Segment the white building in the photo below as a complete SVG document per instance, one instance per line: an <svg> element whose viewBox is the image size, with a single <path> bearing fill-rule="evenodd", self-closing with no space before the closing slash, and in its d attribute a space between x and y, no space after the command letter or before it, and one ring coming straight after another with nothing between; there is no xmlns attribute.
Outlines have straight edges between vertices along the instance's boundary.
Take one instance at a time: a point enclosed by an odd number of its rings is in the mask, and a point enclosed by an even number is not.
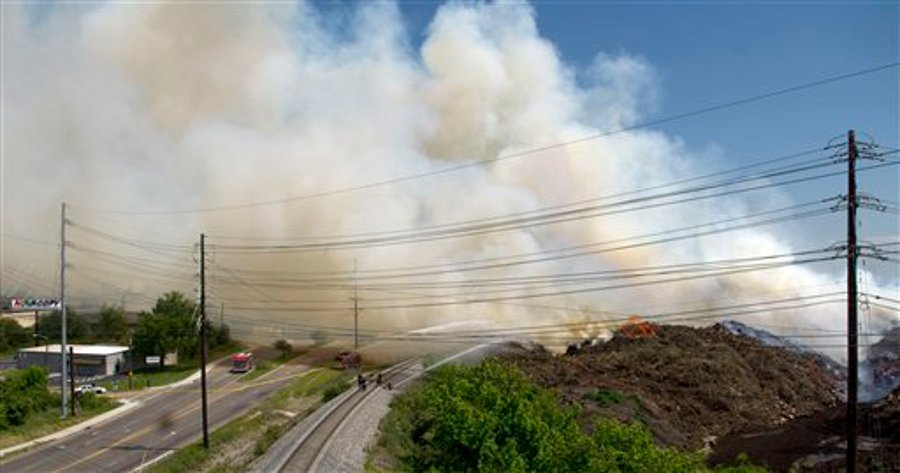
<svg viewBox="0 0 900 473"><path fill-rule="evenodd" d="M75 377L109 376L127 370L127 354L130 347L124 346L90 345L71 345L67 346L72 349ZM17 356L17 367L20 369L32 366L43 366L47 368L49 373L60 373L61 345L54 344L20 349Z"/></svg>

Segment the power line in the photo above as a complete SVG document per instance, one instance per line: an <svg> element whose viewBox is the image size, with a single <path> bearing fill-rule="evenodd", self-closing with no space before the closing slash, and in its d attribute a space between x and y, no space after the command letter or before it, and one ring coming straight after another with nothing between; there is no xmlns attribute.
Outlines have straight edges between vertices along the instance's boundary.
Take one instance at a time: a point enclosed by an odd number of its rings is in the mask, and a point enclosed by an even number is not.
<svg viewBox="0 0 900 473"><path fill-rule="evenodd" d="M728 314L743 315L773 311L790 310L799 307L812 307L843 302L843 299L835 298L840 292L825 293L762 301L749 304L741 304L695 310L640 315L641 320L657 323L686 323L697 322L721 317ZM486 336L491 337L537 336L586 329L617 327L631 322L631 315L593 320L531 325L523 325L499 328L483 328L464 330L455 329L450 332L419 332L414 336L420 340L449 336L456 337ZM278 320L278 327L297 330L330 330L346 334L352 333L351 328L308 324L298 322ZM846 333L836 331L832 333L815 335L789 335L782 338L814 338L843 337ZM255 326L265 321L259 319L237 316L234 319L246 321ZM384 330L360 329L363 334L371 336L384 333Z"/></svg>
<svg viewBox="0 0 900 473"><path fill-rule="evenodd" d="M468 266L460 266L462 263L447 267L436 265L437 269L431 270L417 270L399 274L394 270L385 270L386 274L377 274L364 276L365 281L430 276L489 270L557 261L587 256L592 256L630 250L688 239L694 239L724 233L731 231L814 216L830 214L830 210L821 209L792 216L771 218L758 221L727 226L719 226L723 223L734 219L698 226L680 228L643 235L620 238L603 242L598 242L555 250L504 257L488 258L463 262ZM294 282L307 282L316 278L281 278L265 279L256 277L254 280L273 287L293 287ZM683 234L648 240L650 237L682 232ZM704 227L712 227L708 230L685 233L685 231ZM328 277L320 277L320 281L329 281Z"/></svg>
<svg viewBox="0 0 900 473"><path fill-rule="evenodd" d="M619 192L588 199L502 215L446 223L383 231L354 233L350 235L321 235L270 239L212 235L218 240L240 240L249 241L272 240L287 241L310 240L335 240L353 238L388 236L400 233L445 229L463 225L470 225L520 217L534 216L538 214L592 204L605 201L672 187L760 167L774 163L788 161L823 151L823 147L784 155L761 162L725 170L628 191ZM733 180L760 176L760 173L734 178L730 180L721 181L722 185L736 182ZM784 171L799 165L791 165L767 170L766 172ZM832 158L825 158L826 162Z"/></svg>
<svg viewBox="0 0 900 473"><path fill-rule="evenodd" d="M821 258L809 258L788 263L761 265L748 268L733 269L665 279L580 288L539 292L491 297L482 297L459 299L451 299L435 302L367 306L365 310L374 311L429 308L447 306L480 304L514 300L554 297L583 293L616 290L677 282L682 282L704 278L724 276L789 266L817 263L833 260L834 256ZM338 312L342 309L301 307L280 307L278 308L266 308L267 311L286 312ZM239 306L233 308L243 310L259 310L255 307L243 307Z"/></svg>
<svg viewBox="0 0 900 473"><path fill-rule="evenodd" d="M831 213L830 209L823 208L781 216L777 215L785 212L824 205L828 200L820 200L773 209L745 215L693 225L664 229L654 232L565 247L543 249L537 252L524 253L465 260L447 263L430 264L359 270L363 280L386 279L419 276L430 276L444 274L486 270L519 265L554 261L630 249L716 234L736 230L807 218ZM261 276L272 276L274 281L285 280L291 281L295 277L305 281L316 279L326 281L347 279L353 273L346 271L317 271L313 272L293 271L254 270L227 268L229 274L243 274L259 280ZM665 238L637 243L636 241L645 240L661 236ZM712 228L708 231L697 231L705 228ZM764 220L760 217L771 217Z"/></svg>
<svg viewBox="0 0 900 473"><path fill-rule="evenodd" d="M720 184L704 186L687 190L637 198L624 201L547 214L539 216L515 219L487 224L472 225L440 231L392 237L300 244L242 245L214 245L219 251L238 252L293 252L333 250L423 242L449 238L457 238L501 231L517 230L539 226L619 214L702 200L748 192L784 185L811 181L843 174L839 172L832 172L775 183L768 183L714 193L630 207L631 205L710 190L724 186ZM752 178L756 180L773 176L768 176ZM790 172L804 171L809 169L801 169ZM745 181L726 184L731 185ZM828 166L824 164L815 167Z"/></svg>
<svg viewBox="0 0 900 473"><path fill-rule="evenodd" d="M571 146L605 137L650 127L705 114L795 92L886 70L900 66L900 61L886 64L780 89L740 99L729 101L683 113L648 121L625 127L620 127L569 141L538 147L523 151L421 173L412 174L369 183L287 198L265 201L201 208L152 211L133 211L76 207L82 210L92 212L114 214L141 215L162 215L218 212L283 204L348 193L449 173L493 163L510 160L551 150Z"/></svg>
<svg viewBox="0 0 900 473"><path fill-rule="evenodd" d="M501 278L471 278L447 280L406 282L402 281L386 282L373 282L369 279L360 279L362 290L382 290L386 288L401 287L426 289L435 288L460 288L516 285L520 287L527 287L531 284L537 284L576 282L593 282L603 280L618 279L725 269L731 267L747 266L752 263L771 262L778 260L789 260L802 256L820 255L833 252L830 248L761 256L724 259L701 262L693 262L592 271L584 271L550 274L508 276ZM327 288L346 290L356 286L350 281L342 279L333 281L323 280L297 280L293 286L287 286L295 289L310 288L316 290Z"/></svg>

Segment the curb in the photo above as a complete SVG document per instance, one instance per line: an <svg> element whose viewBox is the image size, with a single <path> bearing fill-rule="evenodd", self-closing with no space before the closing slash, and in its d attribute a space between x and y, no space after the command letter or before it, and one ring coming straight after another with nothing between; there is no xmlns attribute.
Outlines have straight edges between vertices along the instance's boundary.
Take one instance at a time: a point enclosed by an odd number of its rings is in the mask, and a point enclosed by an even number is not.
<svg viewBox="0 0 900 473"><path fill-rule="evenodd" d="M54 441L90 428L109 419L119 415L124 412L140 405L139 402L126 399L121 399L122 405L116 408L52 434L9 447L0 451L0 458L4 457L9 454L34 446L49 442Z"/></svg>

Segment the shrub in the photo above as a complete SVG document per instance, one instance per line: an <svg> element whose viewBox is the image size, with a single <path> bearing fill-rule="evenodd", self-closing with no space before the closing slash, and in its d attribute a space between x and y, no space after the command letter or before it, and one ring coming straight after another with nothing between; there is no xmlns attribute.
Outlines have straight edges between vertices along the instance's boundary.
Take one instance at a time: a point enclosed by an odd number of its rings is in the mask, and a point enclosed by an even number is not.
<svg viewBox="0 0 900 473"><path fill-rule="evenodd" d="M0 430L24 424L30 414L45 409L54 403L55 397L48 391L46 373L43 367L30 367L23 370L6 370L0 380L0 413L4 417L0 422Z"/></svg>
<svg viewBox="0 0 900 473"><path fill-rule="evenodd" d="M578 406L564 405L556 392L534 385L516 368L491 359L476 366L445 366L438 369L422 384L414 386L395 398L390 411L382 424L379 446L387 451L399 462L398 469L413 471L611 471L652 471L685 472L708 471L700 454L657 448L649 431L639 423L625 424L603 419L597 420L595 432L589 436L580 428L577 418L579 411ZM609 390L590 393L602 402L624 402L625 396Z"/></svg>
<svg viewBox="0 0 900 473"><path fill-rule="evenodd" d="M347 385L343 381L339 379L332 382L323 390L322 395L322 402L327 402L332 399L336 397L342 393L347 389Z"/></svg>
<svg viewBox="0 0 900 473"><path fill-rule="evenodd" d="M272 425L267 428L254 445L254 455L259 456L265 453L278 439L282 433L282 429L276 425Z"/></svg>
<svg viewBox="0 0 900 473"><path fill-rule="evenodd" d="M283 339L278 339L273 345L274 348L282 352L282 358L286 358L293 350L292 345L288 341Z"/></svg>

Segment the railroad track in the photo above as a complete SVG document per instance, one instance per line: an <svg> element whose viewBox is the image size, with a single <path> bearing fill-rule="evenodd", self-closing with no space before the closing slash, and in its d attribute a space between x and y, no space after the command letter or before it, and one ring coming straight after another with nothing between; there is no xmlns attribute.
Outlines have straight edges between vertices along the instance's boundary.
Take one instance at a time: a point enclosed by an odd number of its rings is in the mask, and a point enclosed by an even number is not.
<svg viewBox="0 0 900 473"><path fill-rule="evenodd" d="M305 425L298 425L299 429L297 435L287 436L273 446L267 459L251 467L251 471L260 472L307 472L323 470L329 445L346 420L350 418L353 412L380 389L386 389L388 385L398 386L421 371L417 368L422 360L412 359L398 364L382 372L382 385L378 386L370 379L365 390L355 387L351 388L332 400L309 418Z"/></svg>

